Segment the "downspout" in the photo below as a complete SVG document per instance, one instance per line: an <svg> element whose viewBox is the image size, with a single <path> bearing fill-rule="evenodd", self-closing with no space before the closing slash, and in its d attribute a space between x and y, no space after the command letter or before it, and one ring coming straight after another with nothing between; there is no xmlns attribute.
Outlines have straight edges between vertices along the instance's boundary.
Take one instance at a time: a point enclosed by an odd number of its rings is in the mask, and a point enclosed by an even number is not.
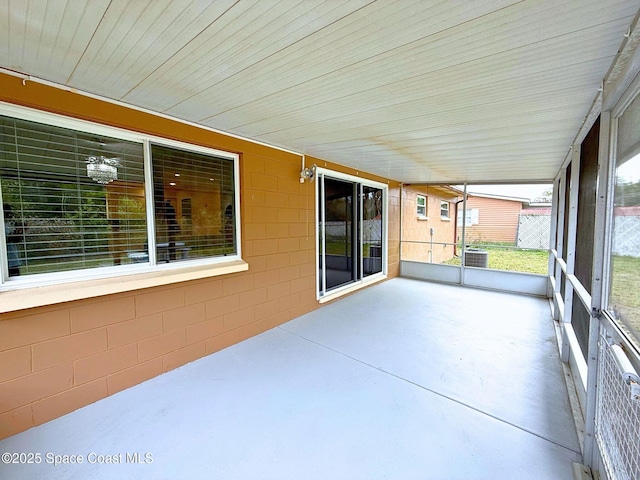
<svg viewBox="0 0 640 480"><path fill-rule="evenodd" d="M456 221L454 224L454 240L453 244L454 250L454 256L457 256L458 252L457 251L457 222L459 206L460 203L464 202L464 196L463 199L459 200L454 203L455 209L455 217Z"/></svg>

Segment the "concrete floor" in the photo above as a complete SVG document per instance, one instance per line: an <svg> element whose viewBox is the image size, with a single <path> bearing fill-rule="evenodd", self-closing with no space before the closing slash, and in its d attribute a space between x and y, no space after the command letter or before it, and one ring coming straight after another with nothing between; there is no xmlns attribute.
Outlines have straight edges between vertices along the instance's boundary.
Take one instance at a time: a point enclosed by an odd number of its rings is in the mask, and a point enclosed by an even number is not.
<svg viewBox="0 0 640 480"><path fill-rule="evenodd" d="M40 465L10 466L0 464L0 479L336 479L470 479L571 480L571 463L581 459L547 300L395 278L357 293L244 342L1 442L0 452L41 452L44 460ZM151 454L152 463L88 464L88 454L123 455L136 453ZM50 465L44 461L46 453L84 456L82 465Z"/></svg>

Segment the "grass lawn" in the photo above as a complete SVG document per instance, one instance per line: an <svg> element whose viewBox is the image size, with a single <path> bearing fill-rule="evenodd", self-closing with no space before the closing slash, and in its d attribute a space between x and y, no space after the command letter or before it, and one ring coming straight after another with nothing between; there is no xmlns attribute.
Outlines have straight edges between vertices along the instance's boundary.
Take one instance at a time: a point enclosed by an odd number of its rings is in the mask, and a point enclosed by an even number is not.
<svg viewBox="0 0 640 480"><path fill-rule="evenodd" d="M618 317L627 328L636 340L636 344L640 349L640 258L625 256L612 256L612 281L609 306L615 308Z"/></svg>
<svg viewBox="0 0 640 480"><path fill-rule="evenodd" d="M530 273L541 274L546 275L548 266L548 251L544 250L525 250L513 248L509 249L482 245L479 248L489 253L488 258L488 268L502 270ZM461 260L458 256L442 263L453 265L461 265Z"/></svg>

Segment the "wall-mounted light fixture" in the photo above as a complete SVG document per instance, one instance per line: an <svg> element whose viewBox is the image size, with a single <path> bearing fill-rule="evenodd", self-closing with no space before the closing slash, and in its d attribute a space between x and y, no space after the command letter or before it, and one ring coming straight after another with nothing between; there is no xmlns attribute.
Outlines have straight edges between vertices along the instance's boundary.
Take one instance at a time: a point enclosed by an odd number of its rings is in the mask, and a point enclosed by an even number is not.
<svg viewBox="0 0 640 480"><path fill-rule="evenodd" d="M305 179L312 181L314 180L317 166L315 164L311 167L303 168L300 173L300 183L304 183Z"/></svg>
<svg viewBox="0 0 640 480"><path fill-rule="evenodd" d="M89 156L86 161L87 165L87 176L93 180L100 184L107 184L118 179L118 174L117 167L122 166L118 158L109 158L102 156Z"/></svg>

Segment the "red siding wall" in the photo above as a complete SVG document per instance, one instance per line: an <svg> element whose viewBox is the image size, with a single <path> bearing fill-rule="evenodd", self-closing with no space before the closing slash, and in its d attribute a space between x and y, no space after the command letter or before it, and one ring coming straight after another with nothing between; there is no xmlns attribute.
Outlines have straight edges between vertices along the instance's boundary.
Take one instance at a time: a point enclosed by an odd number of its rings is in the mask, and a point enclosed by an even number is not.
<svg viewBox="0 0 640 480"><path fill-rule="evenodd" d="M479 208L479 223L470 227L466 226L467 243L482 242L507 242L515 245L517 238L518 218L522 207L522 203L518 201L480 197L469 195L467 201L467 209ZM461 228L458 233L461 234Z"/></svg>

